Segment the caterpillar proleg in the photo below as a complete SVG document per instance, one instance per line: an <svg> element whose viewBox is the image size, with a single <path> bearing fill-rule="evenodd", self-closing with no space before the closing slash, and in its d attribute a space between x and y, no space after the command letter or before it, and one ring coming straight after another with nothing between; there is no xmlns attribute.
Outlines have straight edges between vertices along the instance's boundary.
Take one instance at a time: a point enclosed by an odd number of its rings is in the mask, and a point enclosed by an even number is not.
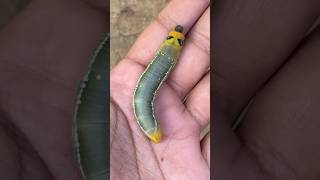
<svg viewBox="0 0 320 180"><path fill-rule="evenodd" d="M161 142L162 136L162 131L156 118L154 111L153 102L158 89L161 85L176 63L185 39L183 32L183 26L177 25L174 30L170 31L166 39L162 44L156 54L154 59L150 63L140 77L137 84L134 92L133 105L135 116L140 127L144 133L152 142L157 143Z"/></svg>

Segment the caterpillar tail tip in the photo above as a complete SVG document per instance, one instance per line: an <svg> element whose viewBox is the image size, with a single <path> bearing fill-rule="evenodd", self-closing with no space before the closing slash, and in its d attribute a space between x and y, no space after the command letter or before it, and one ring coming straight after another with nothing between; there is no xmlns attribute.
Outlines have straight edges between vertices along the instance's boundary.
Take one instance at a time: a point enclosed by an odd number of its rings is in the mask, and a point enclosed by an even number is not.
<svg viewBox="0 0 320 180"><path fill-rule="evenodd" d="M162 140L163 134L161 129L159 128L158 130L154 132L149 134L148 136L153 143L157 144Z"/></svg>

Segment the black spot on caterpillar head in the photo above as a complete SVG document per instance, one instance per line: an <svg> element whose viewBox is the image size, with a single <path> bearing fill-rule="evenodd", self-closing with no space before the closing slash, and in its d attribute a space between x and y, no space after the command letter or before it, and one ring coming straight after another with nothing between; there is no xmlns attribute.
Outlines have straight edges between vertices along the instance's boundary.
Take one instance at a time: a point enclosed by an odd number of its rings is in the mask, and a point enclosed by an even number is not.
<svg viewBox="0 0 320 180"><path fill-rule="evenodd" d="M181 39L177 39L179 43L180 46L183 46L184 42L185 41Z"/></svg>
<svg viewBox="0 0 320 180"><path fill-rule="evenodd" d="M184 28L182 27L184 26L178 25L175 27L175 31L182 33L183 33Z"/></svg>

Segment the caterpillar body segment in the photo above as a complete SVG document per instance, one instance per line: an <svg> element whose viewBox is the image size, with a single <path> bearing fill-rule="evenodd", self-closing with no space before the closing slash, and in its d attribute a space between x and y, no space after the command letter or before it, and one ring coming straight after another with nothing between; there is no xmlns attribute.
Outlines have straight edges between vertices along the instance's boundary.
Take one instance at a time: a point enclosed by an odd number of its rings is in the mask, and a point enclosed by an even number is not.
<svg viewBox="0 0 320 180"><path fill-rule="evenodd" d="M89 65L87 73L81 82L74 116L75 120L74 128L75 146L76 153L82 175L84 180L106 180L109 176L109 169L108 165L109 159L108 152L109 140L108 133L109 135L108 122L108 105L109 99L108 78L109 70L108 66L109 60L109 35L107 34L99 44Z"/></svg>
<svg viewBox="0 0 320 180"><path fill-rule="evenodd" d="M183 32L183 27L178 25L168 35L166 39L160 47L156 54L154 58L142 74L139 79L134 92L133 105L135 115L138 123L140 127L144 133L152 142L157 143L161 142L162 136L162 131L160 127L154 112L153 102L156 94L162 83L166 78L172 69L175 65L180 54L185 38Z"/></svg>

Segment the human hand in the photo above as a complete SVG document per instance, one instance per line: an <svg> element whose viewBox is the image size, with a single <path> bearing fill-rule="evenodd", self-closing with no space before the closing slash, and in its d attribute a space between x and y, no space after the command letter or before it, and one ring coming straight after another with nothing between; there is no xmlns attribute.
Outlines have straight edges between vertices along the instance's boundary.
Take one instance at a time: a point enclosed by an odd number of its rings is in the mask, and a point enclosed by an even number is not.
<svg viewBox="0 0 320 180"><path fill-rule="evenodd" d="M75 102L80 81L86 71L89 62L96 46L106 29L106 14L80 1L53 1L49 0L39 1L35 0L3 29L0 34L0 164L0 179L9 180L31 179L36 180L81 180L79 167L74 154L74 140L72 135L73 117Z"/></svg>
<svg viewBox="0 0 320 180"><path fill-rule="evenodd" d="M213 18L214 59L213 86L213 114L214 150L213 155L214 171L213 175L214 179L232 180L236 179L240 180L277 179L293 180L302 179L315 180L320 178L319 173L320 146L319 135L320 128L319 115L319 97L320 88L319 83L320 33L319 28L304 41L306 34L319 15L320 9L319 1L301 1L297 0L269 1L237 1L225 0L215 2ZM242 110L253 96L253 101L237 130L233 132L231 128L233 123L237 118Z"/></svg>
<svg viewBox="0 0 320 180"><path fill-rule="evenodd" d="M110 150L111 179L204 179L209 179L210 175L209 166L210 152L210 137L209 133L201 142L199 136L202 128L209 124L210 118L210 75L209 71L210 61L210 44L209 40L210 34L210 10L208 1L189 0L184 2L173 0L160 14L158 18L142 33L125 58L112 70L110 79L111 107L111 124L110 131L111 143ZM170 30L178 24L184 26L186 31L191 29L176 65L172 72L159 90L155 100L155 109L157 117L163 130L164 138L159 144L153 144L144 136L135 119L132 105L134 89L139 77L154 56L156 51L164 40Z"/></svg>

